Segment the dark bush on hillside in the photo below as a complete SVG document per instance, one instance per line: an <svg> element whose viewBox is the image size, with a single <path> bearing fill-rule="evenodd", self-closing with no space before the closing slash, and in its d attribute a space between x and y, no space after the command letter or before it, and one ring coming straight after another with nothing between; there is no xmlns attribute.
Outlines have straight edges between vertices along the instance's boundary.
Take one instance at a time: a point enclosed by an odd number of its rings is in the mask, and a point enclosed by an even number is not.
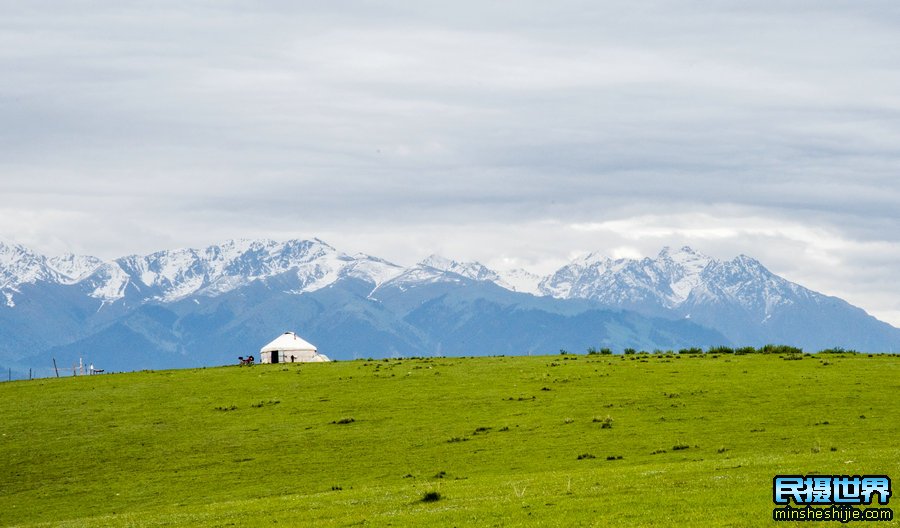
<svg viewBox="0 0 900 528"><path fill-rule="evenodd" d="M589 453L585 453L577 456L577 460L589 459L593 459L596 458L595 455Z"/></svg>
<svg viewBox="0 0 900 528"><path fill-rule="evenodd" d="M591 420L595 423L601 423L601 429L608 429L612 428L612 424L613 420L611 416L607 415L605 418L595 417Z"/></svg>
<svg viewBox="0 0 900 528"><path fill-rule="evenodd" d="M687 348L681 349L677 352L681 355L688 355L703 354L703 350L701 348L695 347L690 347L692 348Z"/></svg>
<svg viewBox="0 0 900 528"><path fill-rule="evenodd" d="M753 347L745 346L747 347L741 347L734 350L735 355L744 355L753 354L757 353L757 350Z"/></svg>
<svg viewBox="0 0 900 528"><path fill-rule="evenodd" d="M834 354L858 354L858 351L851 349L846 349L839 347L827 348L829 349L820 350L819 353Z"/></svg>
<svg viewBox="0 0 900 528"><path fill-rule="evenodd" d="M725 346L718 346L714 347L710 347L707 351L708 354L734 354L735 350L729 347Z"/></svg>
<svg viewBox="0 0 900 528"><path fill-rule="evenodd" d="M421 500L423 502L435 502L441 500L441 494L436 491L429 491L424 494Z"/></svg>
<svg viewBox="0 0 900 528"><path fill-rule="evenodd" d="M355 419L352 417L345 417L335 421L330 422L333 424L349 424L355 422Z"/></svg>
<svg viewBox="0 0 900 528"><path fill-rule="evenodd" d="M636 350L633 348L625 348L624 350L624 354L627 355L632 355L636 354Z"/></svg>
<svg viewBox="0 0 900 528"><path fill-rule="evenodd" d="M766 354L802 354L802 350L803 349L787 345L782 345L768 344L759 349L759 353Z"/></svg>

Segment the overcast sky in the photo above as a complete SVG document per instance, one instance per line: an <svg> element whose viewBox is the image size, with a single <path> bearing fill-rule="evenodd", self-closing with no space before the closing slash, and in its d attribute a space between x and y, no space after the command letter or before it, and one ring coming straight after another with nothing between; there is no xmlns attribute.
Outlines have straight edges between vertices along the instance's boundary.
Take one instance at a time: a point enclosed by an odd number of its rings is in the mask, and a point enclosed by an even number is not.
<svg viewBox="0 0 900 528"><path fill-rule="evenodd" d="M900 8L896 1L528 1L180 1L144 3L0 0L0 237L51 255L69 251L109 258L176 247L201 247L227 239L319 237L348 253L360 251L409 265L432 253L546 273L590 250L613 256L654 256L662 246L688 245L720 259L749 254L780 275L818 291L843 298L896 325L900 325Z"/></svg>

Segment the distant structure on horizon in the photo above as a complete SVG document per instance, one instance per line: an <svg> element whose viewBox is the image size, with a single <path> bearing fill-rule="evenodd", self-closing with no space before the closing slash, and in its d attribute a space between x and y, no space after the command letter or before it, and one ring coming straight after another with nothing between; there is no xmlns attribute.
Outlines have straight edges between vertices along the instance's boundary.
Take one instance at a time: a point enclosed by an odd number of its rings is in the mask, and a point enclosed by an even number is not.
<svg viewBox="0 0 900 528"><path fill-rule="evenodd" d="M286 332L281 335L260 349L260 363L273 363L314 362L327 362L331 360L328 357L318 352L315 346L298 336L293 332Z"/></svg>

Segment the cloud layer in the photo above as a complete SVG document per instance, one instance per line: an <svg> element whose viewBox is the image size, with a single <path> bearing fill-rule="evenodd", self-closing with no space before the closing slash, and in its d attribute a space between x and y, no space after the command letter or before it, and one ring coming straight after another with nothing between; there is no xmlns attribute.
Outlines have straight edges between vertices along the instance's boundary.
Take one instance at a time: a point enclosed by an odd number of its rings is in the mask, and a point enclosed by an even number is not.
<svg viewBox="0 0 900 528"><path fill-rule="evenodd" d="M380 2L170 2L143 8L116 2L50 2L0 3L0 237L52 253L73 251L109 257L167 247L209 244L226 238L318 236L346 250L360 250L408 264L432 252L545 271L582 252L598 251L612 255L653 255L663 245L690 244L717 257L751 254L775 271L819 291L840 296L895 324L900 324L900 222L896 206L900 200L900 9L891 2L754 2L595 2Z"/></svg>

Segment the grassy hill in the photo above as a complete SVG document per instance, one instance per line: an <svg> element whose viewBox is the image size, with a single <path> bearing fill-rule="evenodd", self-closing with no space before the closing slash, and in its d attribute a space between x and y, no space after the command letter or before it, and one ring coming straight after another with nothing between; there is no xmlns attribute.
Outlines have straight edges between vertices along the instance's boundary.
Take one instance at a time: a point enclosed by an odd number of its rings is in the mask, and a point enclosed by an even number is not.
<svg viewBox="0 0 900 528"><path fill-rule="evenodd" d="M815 355L791 362L774 355L723 356L573 356L409 359L151 372L1 383L0 391L0 525L72 527L141 526L772 526L772 477L777 474L885 474L900 479L900 405L900 356Z"/></svg>

